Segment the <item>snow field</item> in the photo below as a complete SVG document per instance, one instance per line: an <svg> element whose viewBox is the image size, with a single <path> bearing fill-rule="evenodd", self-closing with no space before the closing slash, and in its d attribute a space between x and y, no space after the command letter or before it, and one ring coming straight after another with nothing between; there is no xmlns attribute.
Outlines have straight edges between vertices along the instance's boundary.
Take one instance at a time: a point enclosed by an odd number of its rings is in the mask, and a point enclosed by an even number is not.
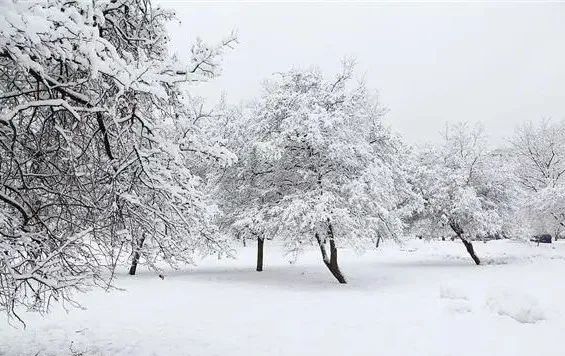
<svg viewBox="0 0 565 356"><path fill-rule="evenodd" d="M510 355L562 355L562 332L565 328L564 306L565 287L560 278L565 272L565 244L558 243L551 246L504 241L475 244L477 252L486 263L475 267L459 242L427 242L415 240L403 246L386 244L378 250L359 256L352 251L340 250L340 264L350 284L339 285L322 264L317 249L308 250L291 265L278 248L267 241L265 248L265 272L254 272L254 247L243 248L236 260L209 257L190 270L169 272L164 280L146 271L135 277L120 275L116 284L124 291L93 291L78 297L87 310L70 309L68 313L57 307L45 318L32 314L24 314L29 325L26 329L9 327L3 319L0 331L0 355L325 355Z"/></svg>

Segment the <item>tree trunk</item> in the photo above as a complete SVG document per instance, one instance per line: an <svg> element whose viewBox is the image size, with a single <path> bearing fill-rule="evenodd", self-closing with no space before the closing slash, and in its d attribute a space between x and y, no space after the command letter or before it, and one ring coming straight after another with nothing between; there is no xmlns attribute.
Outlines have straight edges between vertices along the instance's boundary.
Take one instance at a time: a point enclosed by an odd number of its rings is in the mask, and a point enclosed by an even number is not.
<svg viewBox="0 0 565 356"><path fill-rule="evenodd" d="M471 242L464 239L460 237L461 240L465 246L468 253L469 253L476 264L476 265L480 265L480 261L476 254L475 253L473 246Z"/></svg>
<svg viewBox="0 0 565 356"><path fill-rule="evenodd" d="M334 239L330 239L330 264L328 267L334 276L341 284L345 284L347 283L339 267L337 257L337 249L335 245Z"/></svg>
<svg viewBox="0 0 565 356"><path fill-rule="evenodd" d="M380 244L381 238L380 234L379 237L377 239L375 247L378 248Z"/></svg>
<svg viewBox="0 0 565 356"><path fill-rule="evenodd" d="M318 234L315 235L317 241L319 245L323 260L324 263L331 273L337 279L339 283L343 284L347 283L339 267L338 262L337 250L333 236L333 231L331 223L328 228L328 234L330 246L330 254L329 259L327 254L325 241L321 240Z"/></svg>
<svg viewBox="0 0 565 356"><path fill-rule="evenodd" d="M135 275L138 264L140 257L140 251L143 246L144 241L145 239L145 235L142 235L141 239L139 240L138 241L138 245L135 251L134 252L131 266L129 272L130 275Z"/></svg>
<svg viewBox="0 0 565 356"><path fill-rule="evenodd" d="M264 239L263 239L259 237L257 239L257 264L256 271L262 271L263 269L263 257L264 243Z"/></svg>
<svg viewBox="0 0 565 356"><path fill-rule="evenodd" d="M463 231L459 225L455 223L450 223L450 225L452 229L456 234L458 238L462 241L468 253L469 253L476 265L480 265L480 260L477 255L476 255L471 241L467 241L463 236Z"/></svg>

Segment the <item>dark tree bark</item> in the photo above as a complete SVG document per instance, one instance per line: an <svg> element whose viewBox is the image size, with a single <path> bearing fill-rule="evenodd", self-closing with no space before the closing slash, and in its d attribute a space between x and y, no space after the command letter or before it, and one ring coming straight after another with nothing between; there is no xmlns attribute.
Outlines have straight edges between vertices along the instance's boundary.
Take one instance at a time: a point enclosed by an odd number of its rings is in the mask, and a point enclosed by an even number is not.
<svg viewBox="0 0 565 356"><path fill-rule="evenodd" d="M477 255L476 255L471 241L466 240L463 236L463 231L460 226L456 223L451 222L450 226L457 236L463 243L467 251L470 255L473 260L476 264L476 265L480 265L480 260Z"/></svg>
<svg viewBox="0 0 565 356"><path fill-rule="evenodd" d="M138 264L140 257L140 251L143 246L144 241L145 239L145 235L143 235L138 241L138 245L135 251L134 252L131 266L129 272L130 275L135 275Z"/></svg>
<svg viewBox="0 0 565 356"><path fill-rule="evenodd" d="M345 278L340 270L338 263L338 259L337 250L334 238L332 225L330 223L328 226L328 237L330 248L330 254L329 259L326 249L326 242L321 240L320 236L317 233L315 236L317 241L319 245L322 256L323 261L326 266L339 283L343 284L347 283Z"/></svg>
<svg viewBox="0 0 565 356"><path fill-rule="evenodd" d="M465 246L468 253L469 253L476 264L476 265L480 265L480 260L475 253L473 246L471 242L464 239L460 237L461 240Z"/></svg>
<svg viewBox="0 0 565 356"><path fill-rule="evenodd" d="M330 263L328 267L333 275L337 279L339 283L343 284L347 283L345 279L345 278L340 270L338 263L337 254L337 249L335 245L334 239L330 239Z"/></svg>
<svg viewBox="0 0 565 356"><path fill-rule="evenodd" d="M375 247L376 248L378 248L380 244L381 238L381 236L379 235L376 242Z"/></svg>
<svg viewBox="0 0 565 356"><path fill-rule="evenodd" d="M263 239L259 237L257 239L257 264L256 271L262 271L263 269L263 257L264 243L264 239Z"/></svg>

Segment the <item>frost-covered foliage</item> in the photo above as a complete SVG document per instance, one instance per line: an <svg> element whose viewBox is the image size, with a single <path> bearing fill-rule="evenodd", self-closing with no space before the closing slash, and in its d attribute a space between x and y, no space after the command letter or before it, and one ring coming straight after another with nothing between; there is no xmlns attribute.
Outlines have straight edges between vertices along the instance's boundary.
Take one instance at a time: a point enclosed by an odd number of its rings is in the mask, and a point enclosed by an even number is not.
<svg viewBox="0 0 565 356"><path fill-rule="evenodd" d="M283 241L288 251L298 253L306 243L319 243L325 263L330 264L337 246L346 246L361 250L372 244L381 236L395 237L404 230L403 217L410 212L414 200L406 180L404 165L407 155L406 150L398 139L389 133L382 123L383 109L363 84L354 82L352 64L345 63L342 72L332 80L326 80L318 70L292 70L282 74L266 84L261 98L255 102L250 111L243 114L239 131L239 140L235 140L240 154L240 163L231 169L225 190L230 212L228 225L238 233ZM325 252L329 243L332 257Z"/></svg>
<svg viewBox="0 0 565 356"><path fill-rule="evenodd" d="M507 173L510 169L504 169L505 162L497 151L489 151L482 127L462 123L447 127L441 144L427 146L415 153L414 159L415 163L412 178L416 192L420 194L424 201L423 207L415 216L413 227L416 234L430 238L446 237L454 234L464 242L477 264L479 260L475 258L471 243L472 240L504 235L506 223L513 209L513 200L515 196L511 176Z"/></svg>
<svg viewBox="0 0 565 356"><path fill-rule="evenodd" d="M515 174L518 182L524 190L522 205L524 209L523 214L530 225L534 233L548 233L557 238L565 229L565 122L552 122L544 120L537 125L530 123L519 126L512 140L512 152L515 164Z"/></svg>
<svg viewBox="0 0 565 356"><path fill-rule="evenodd" d="M190 107L185 106L180 84L210 79L218 74L220 54L236 40L233 36L210 48L198 39L192 47L191 58L181 61L167 52L167 35L164 25L174 14L153 6L149 0L49 1L0 1L0 252L0 308L12 313L18 305L44 311L52 299L67 300L70 291L94 284L106 284L116 262L124 252L141 253L152 266L157 259L165 259L168 263L189 262L192 251L223 248L213 237L216 207L207 200L202 177L190 169L203 164L208 157L227 163L234 159L218 142L210 142L195 122Z"/></svg>

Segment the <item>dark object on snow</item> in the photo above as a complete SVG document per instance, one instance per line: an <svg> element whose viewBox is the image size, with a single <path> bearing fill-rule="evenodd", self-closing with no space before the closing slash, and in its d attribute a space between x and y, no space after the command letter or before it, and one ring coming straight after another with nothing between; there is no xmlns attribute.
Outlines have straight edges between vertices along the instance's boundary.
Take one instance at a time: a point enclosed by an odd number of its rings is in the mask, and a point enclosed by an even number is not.
<svg viewBox="0 0 565 356"><path fill-rule="evenodd" d="M258 236L257 243L258 241L257 250L257 264L256 271L262 271L263 269L263 257L264 243L264 239L259 237Z"/></svg>
<svg viewBox="0 0 565 356"><path fill-rule="evenodd" d="M537 235L533 237L530 241L540 243L552 243L552 236L549 234L544 234L540 235Z"/></svg>

